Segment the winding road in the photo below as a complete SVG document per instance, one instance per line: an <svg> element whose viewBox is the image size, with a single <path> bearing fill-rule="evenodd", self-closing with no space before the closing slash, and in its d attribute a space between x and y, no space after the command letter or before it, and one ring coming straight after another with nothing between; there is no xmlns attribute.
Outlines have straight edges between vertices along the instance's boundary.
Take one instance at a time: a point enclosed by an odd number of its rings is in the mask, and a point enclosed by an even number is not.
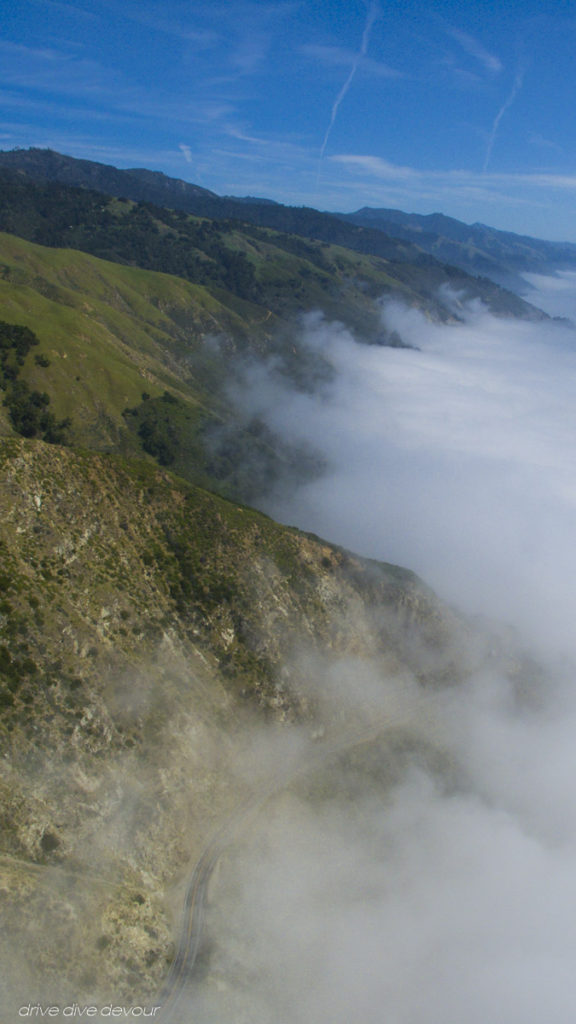
<svg viewBox="0 0 576 1024"><path fill-rule="evenodd" d="M182 1018L177 1015L182 1006L186 993L186 986L191 979L201 943L208 889L211 877L221 857L247 825L251 816L258 814L270 799L281 792L298 777L345 751L376 739L390 721L366 731L314 749L313 753L301 759L295 768L278 774L242 804L240 808L219 828L206 847L191 872L186 886L180 931L175 956L156 1002L161 1006L160 1014L154 1019L159 1024L181 1024Z"/></svg>

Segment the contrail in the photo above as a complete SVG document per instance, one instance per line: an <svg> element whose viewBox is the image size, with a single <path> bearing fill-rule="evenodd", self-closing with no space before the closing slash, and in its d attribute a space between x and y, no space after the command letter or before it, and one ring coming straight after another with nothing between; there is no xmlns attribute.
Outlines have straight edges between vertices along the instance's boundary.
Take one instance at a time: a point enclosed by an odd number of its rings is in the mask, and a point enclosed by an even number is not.
<svg viewBox="0 0 576 1024"><path fill-rule="evenodd" d="M355 57L348 76L336 98L332 108L331 117L320 152L320 161L323 158L331 132L337 116L339 108L351 85L359 65L362 59L366 54L369 43L371 31L374 23L379 13L379 6L377 2L372 2L370 5L363 33L360 50Z"/></svg>
<svg viewBox="0 0 576 1024"><path fill-rule="evenodd" d="M494 120L487 147L483 168L483 172L487 171L491 156L494 144L502 118L506 112L513 104L522 86L524 77L524 70L520 69L516 74L511 92L498 112Z"/></svg>

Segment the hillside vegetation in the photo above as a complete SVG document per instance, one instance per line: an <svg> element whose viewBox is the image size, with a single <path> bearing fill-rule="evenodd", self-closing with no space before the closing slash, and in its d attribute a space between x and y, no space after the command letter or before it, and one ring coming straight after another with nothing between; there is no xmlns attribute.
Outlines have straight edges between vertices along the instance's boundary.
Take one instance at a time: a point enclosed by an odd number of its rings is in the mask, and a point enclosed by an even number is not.
<svg viewBox="0 0 576 1024"><path fill-rule="evenodd" d="M233 218L305 237L313 237L396 262L419 265L422 270L449 264L475 277L484 276L504 287L526 293L526 283L521 276L524 271L551 273L555 268L573 266L576 261L576 247L570 243L551 242L497 230L482 224L469 225L440 213L421 215L393 209L364 208L349 214L330 214L307 208L294 208L262 199L223 197L193 184L144 169L122 170L92 161L76 159L50 150L31 149L0 152L0 168L22 171L33 180L57 182L95 190L217 219Z"/></svg>
<svg viewBox="0 0 576 1024"><path fill-rule="evenodd" d="M259 308L245 303L241 315L230 306L226 292L218 300L207 288L176 277L111 263L71 250L58 250L28 243L13 236L0 234L0 320L32 330L35 338L18 367L19 385L49 397L51 415L68 424L64 440L69 444L141 456L146 453L195 482L248 498L280 469L288 469L293 458L257 424L239 422L225 392L232 357L241 351L271 353L275 341L262 333L262 316ZM9 434L15 426L5 405L0 407L0 429ZM224 442L216 443L222 431Z"/></svg>
<svg viewBox="0 0 576 1024"><path fill-rule="evenodd" d="M29 431L6 407L17 399L13 388L0 409L0 430L130 455L146 454L194 482L252 502L273 484L277 474L308 474L318 469L309 455L288 450L256 421L239 417L226 394L235 359L276 357L306 387L319 370L300 346L299 310L323 309L327 316L341 317L364 339L391 343L382 330L378 300L384 288L411 305L424 305L423 298L390 278L382 261L329 246L282 238L258 229L258 240L231 228L217 236L242 247L243 258L251 268L260 298L248 301L226 288L96 257L76 250L32 243L8 233L0 233L0 320L32 331L36 339L19 364L19 408L30 418L36 405L49 426L49 432ZM450 316L436 300L429 302L428 316ZM80 203L94 204L94 196L78 191ZM135 208L132 204L124 204L121 221ZM261 304L264 291L273 309Z"/></svg>
<svg viewBox="0 0 576 1024"><path fill-rule="evenodd" d="M2 959L7 979L3 1010L31 1001L152 1001L171 958L171 909L178 910L178 889L170 898L170 888L200 851L216 821L250 791L249 779L236 772L235 760L252 736L250 723L303 724L305 736L322 725L329 735L374 717L359 693L351 707L328 701L319 684L322 674L345 658L353 678L365 664L383 679L417 677L422 684L454 683L465 669L459 651L457 623L411 572L366 561L313 537L279 526L266 517L195 488L161 470L108 455L80 453L38 441L4 441L0 456L0 717L1 876L3 895Z"/></svg>
<svg viewBox="0 0 576 1024"><path fill-rule="evenodd" d="M359 327L347 285L352 267L342 268L334 258L323 259L323 246L335 247L372 258L359 264L360 268L371 266L386 276L369 295L401 293L411 305L417 305L443 318L447 315L438 299L438 288L446 283L470 297L481 297L497 315L536 317L539 313L511 292L506 292L486 278L476 277L434 258L417 245L395 238L381 230L345 222L339 216L273 203L218 197L196 186L147 171L124 171L87 161L81 161L47 150L0 152L0 228L44 244L76 247L104 257L173 273L201 282L213 281L232 289L239 297L260 300L274 312L291 312L314 305L354 326ZM258 274L258 241L306 259L316 270L311 283L325 287L310 291L291 264L288 292L286 275L272 271L275 255L264 251L267 272ZM361 327L365 333L374 334L374 321ZM352 273L364 289L362 269ZM154 204L139 201L143 195L154 195ZM119 202L111 203L105 194L115 196ZM334 285L325 296L328 280Z"/></svg>
<svg viewBox="0 0 576 1024"><path fill-rule="evenodd" d="M428 291L404 281L383 259L369 259L349 251L227 219L214 221L124 199L112 199L100 193L58 184L38 184L22 176L0 171L0 229L45 246L75 248L107 260L172 274L208 288L213 296L233 308L249 327L272 316L292 316L298 311L317 308L354 326L362 326L372 338L381 331L374 300L388 291L404 295L407 301L441 312L441 307ZM261 315L254 318L254 306Z"/></svg>
<svg viewBox="0 0 576 1024"><path fill-rule="evenodd" d="M479 296L499 315L535 318L544 315L486 280L470 278L415 251L391 246L392 260L333 244L334 240L352 241L337 217L327 233L320 229L324 215L263 204L269 216L287 218L285 225L301 234L288 234L236 219L215 220L53 181L36 181L16 167L23 154L12 154L11 169L0 170L0 281L0 320L32 330L38 343L22 362L17 386L10 388L0 415L0 430L130 455L147 455L196 483L251 502L280 474L308 474L317 471L312 456L286 450L258 423L238 416L228 397L227 384L237 356L275 357L305 388L318 370L299 346L300 315L312 309L346 325L368 343L396 344L402 341L385 333L381 317L381 298L394 297L438 320L453 320L458 307L441 298L446 285L461 298ZM56 174L75 177L75 161L33 150L25 162ZM92 181L118 185L126 172L81 165ZM169 179L152 176L153 195L176 196ZM179 190L188 203L213 199L192 186ZM253 203L238 204L252 218L257 212ZM29 426L43 418L43 432ZM320 234L324 241L302 235Z"/></svg>

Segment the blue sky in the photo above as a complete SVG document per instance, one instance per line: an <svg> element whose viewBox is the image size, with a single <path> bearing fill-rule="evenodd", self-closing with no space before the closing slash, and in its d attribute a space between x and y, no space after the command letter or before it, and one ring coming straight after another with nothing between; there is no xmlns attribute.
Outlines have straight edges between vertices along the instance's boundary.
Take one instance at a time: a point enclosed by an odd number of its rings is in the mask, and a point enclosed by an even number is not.
<svg viewBox="0 0 576 1024"><path fill-rule="evenodd" d="M574 115L576 76L576 4L571 0L503 0L499 1L361 0L217 0L213 3L183 0L3 0L0 48L0 148L41 146L123 167L148 166L225 194L266 196L292 204L350 211L365 205L394 207L422 213L439 212L545 238L576 240L576 121Z"/></svg>

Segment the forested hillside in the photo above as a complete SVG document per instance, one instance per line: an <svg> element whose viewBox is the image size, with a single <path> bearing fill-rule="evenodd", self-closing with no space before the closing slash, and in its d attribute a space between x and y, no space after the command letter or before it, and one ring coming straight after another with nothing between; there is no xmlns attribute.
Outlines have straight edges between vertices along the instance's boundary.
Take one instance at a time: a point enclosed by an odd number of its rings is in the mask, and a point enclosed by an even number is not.
<svg viewBox="0 0 576 1024"><path fill-rule="evenodd" d="M77 247L103 257L183 276L195 281L226 286L241 298L257 300L277 312L289 312L315 304L346 321L350 316L339 286L349 275L325 246L361 254L359 279L367 274L371 296L397 294L439 316L446 315L437 293L445 283L471 297L481 297L498 315L539 316L528 304L485 278L478 278L434 258L417 246L394 238L379 230L358 226L317 210L222 198L160 175L162 187L156 192L165 206L128 202L142 193L132 185L142 172L126 172L40 150L0 154L0 228L42 244ZM110 188L120 204L93 192L95 185L101 189ZM276 254L265 251L268 244L286 254L275 269ZM304 258L310 266L303 276L293 257ZM70 181L83 189L71 188Z"/></svg>

